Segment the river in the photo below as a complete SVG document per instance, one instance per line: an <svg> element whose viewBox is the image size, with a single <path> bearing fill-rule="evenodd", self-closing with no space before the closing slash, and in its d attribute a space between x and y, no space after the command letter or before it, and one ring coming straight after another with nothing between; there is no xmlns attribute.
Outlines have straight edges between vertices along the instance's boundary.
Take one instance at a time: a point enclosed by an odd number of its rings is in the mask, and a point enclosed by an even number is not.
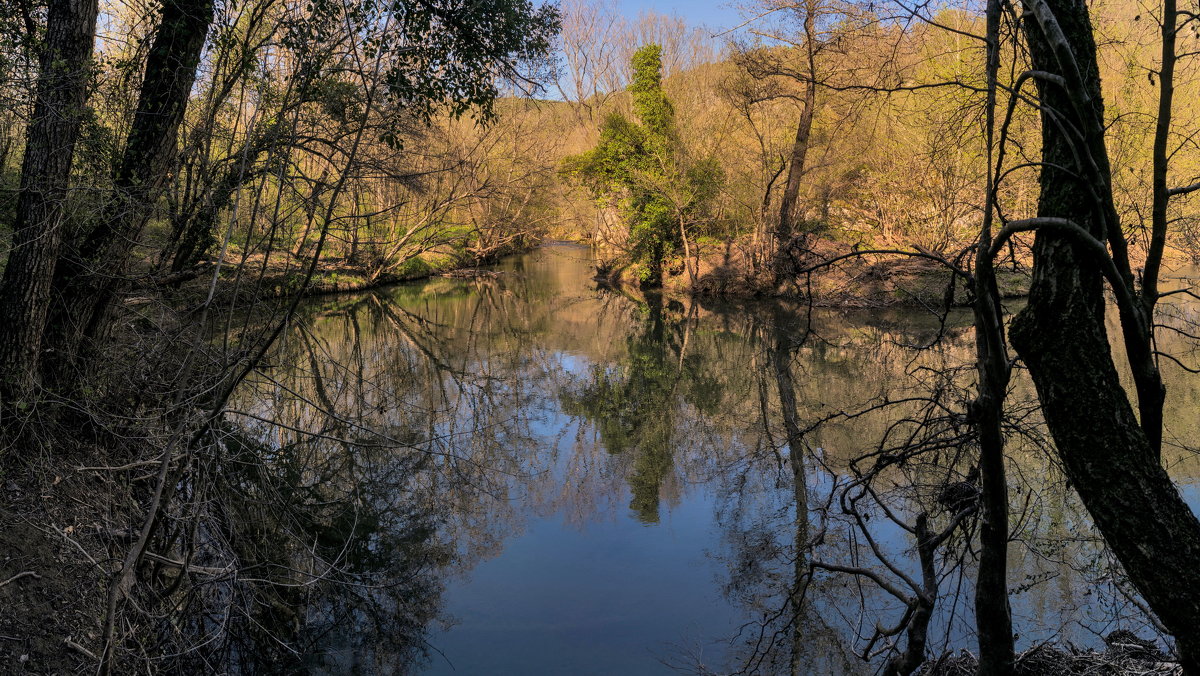
<svg viewBox="0 0 1200 676"><path fill-rule="evenodd" d="M919 571L908 526L921 511L935 524L947 525L953 513L934 497L969 474L971 446L953 444L969 389L972 343L968 313L911 309L833 311L769 302L686 302L598 289L586 247L556 243L503 262L479 278L442 278L309 302L268 368L242 387L230 416L263 466L240 484L245 495L271 495L262 530L288 534L262 545L303 591L273 596L270 605L290 608L257 614L238 658L247 669L286 642L289 658L313 673L592 674L731 673L873 673L880 664L857 656L889 645L886 637L867 647L875 625L899 621L904 607L866 576L819 571L803 586L812 560L868 570L901 586ZM1030 388L1019 374L1011 398L1012 605L1021 648L1049 640L1091 646L1116 627L1153 635L1044 446ZM930 638L932 651L973 649L969 523L957 530L937 560L940 595ZM878 471L863 522L847 514L838 498L868 464L919 442L925 453ZM1170 373L1169 440L1195 439L1200 381ZM1174 447L1166 453L1187 499L1197 504L1195 454ZM792 390L803 439L789 449L783 391Z"/></svg>

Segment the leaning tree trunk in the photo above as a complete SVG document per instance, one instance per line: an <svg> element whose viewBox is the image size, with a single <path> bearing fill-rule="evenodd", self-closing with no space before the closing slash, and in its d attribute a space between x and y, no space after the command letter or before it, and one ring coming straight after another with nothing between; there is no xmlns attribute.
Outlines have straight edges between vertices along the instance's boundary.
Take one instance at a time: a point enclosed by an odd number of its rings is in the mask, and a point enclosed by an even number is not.
<svg viewBox="0 0 1200 676"><path fill-rule="evenodd" d="M260 155L266 150L268 139L257 137L247 143L243 150L236 155L239 160L230 163L214 188L200 197L201 202L193 212L189 212L176 226L179 237L178 245L173 254L170 268L173 273L177 273L197 264L217 241L216 234L221 213L232 201L238 190L249 181L259 176L262 170L259 164Z"/></svg>
<svg viewBox="0 0 1200 676"><path fill-rule="evenodd" d="M177 132L184 115L214 12L213 0L164 0L157 31L148 56L136 111L114 185L114 196L103 212L101 218L72 256L64 257L55 272L54 289L60 299L48 323L52 342L65 363L77 361L83 341L99 334L134 247L155 203L161 193L176 150Z"/></svg>
<svg viewBox="0 0 1200 676"><path fill-rule="evenodd" d="M1200 556L1200 524L1161 466L1118 378L1104 324L1105 304L1097 249L1085 246L1082 234L1044 228L1035 236L1033 281L1028 304L1011 323L1010 339L1030 371L1066 473L1094 521L1131 580L1164 625L1174 635L1186 674L1200 674L1200 578L1195 573ZM1043 158L1038 216L1072 219L1099 241L1107 241L1105 197L1112 197L1102 135L1103 114L1095 44L1086 6L1080 0L1025 0L1033 15L1025 26L1035 69L1062 74L1068 86L1041 77L1038 81L1043 107ZM1081 137L1069 138L1064 130L1080 130Z"/></svg>
<svg viewBox="0 0 1200 676"><path fill-rule="evenodd" d="M792 240L795 235L796 214L801 180L806 169L806 160L809 147L816 103L816 85L814 72L815 60L810 46L809 63L809 76L804 88L803 107L798 123L788 165L787 176L782 196L779 217L774 239L775 249L773 266L776 284L781 283L794 272L791 247ZM806 34L815 32L810 24L813 20L810 13L805 17Z"/></svg>
<svg viewBox="0 0 1200 676"><path fill-rule="evenodd" d="M33 116L29 123L13 232L12 245L0 290L0 377L3 401L7 402L27 396L36 381L51 293L51 280L63 239L64 208L74 151L83 116L98 9L97 0L49 0L45 51L42 55Z"/></svg>

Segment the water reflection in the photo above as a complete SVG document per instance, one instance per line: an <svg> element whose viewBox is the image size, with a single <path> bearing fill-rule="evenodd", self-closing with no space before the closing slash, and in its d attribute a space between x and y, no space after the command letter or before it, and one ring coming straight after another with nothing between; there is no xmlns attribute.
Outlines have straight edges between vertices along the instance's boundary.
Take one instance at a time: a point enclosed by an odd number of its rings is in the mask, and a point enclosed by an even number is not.
<svg viewBox="0 0 1200 676"><path fill-rule="evenodd" d="M474 279L444 279L312 303L264 372L238 393L229 444L253 459L225 477L229 490L244 496L230 541L258 543L244 558L281 573L251 610L231 661L245 665L287 653L294 664L335 673L661 673L675 667L701 673L872 673L901 637L872 638L875 628L904 618L905 605L867 577L813 570L814 562L861 568L889 581L920 577L911 524L923 513L932 528L956 527L935 564L941 590L929 633L930 651L971 646L972 527L937 502L939 488L968 477L972 445L959 417L970 390L971 341L965 312L944 318L925 312L817 312L775 304L684 303L596 289L586 248L558 244L510 261L495 272ZM1029 388L1017 381L1010 427L1014 484L1013 606L1023 643L1057 637L1084 644L1116 624L1142 629L1141 613L1119 592L1120 580L1043 449ZM914 444L918 428L928 453L877 472L879 490L863 522L839 509L838 494L865 471L862 456ZM1174 402L1200 401L1194 382L1179 381ZM1176 473L1191 477L1189 456L1178 455Z"/></svg>
<svg viewBox="0 0 1200 676"><path fill-rule="evenodd" d="M708 365L699 354L687 352L695 315L682 316L683 307L677 300L666 304L660 294L647 295L640 308L645 316L626 339L625 354L614 364L593 363L583 382L562 392L562 410L566 415L579 417L595 428L606 451L612 454L629 454L634 458L628 480L631 496L630 508L642 523L659 523L659 503L664 481L672 473L676 441L674 434L680 405L690 405L699 416L713 417L724 398L721 384L707 369Z"/></svg>
<svg viewBox="0 0 1200 676"><path fill-rule="evenodd" d="M391 674L418 657L425 627L438 611L442 582L437 572L448 560L449 548L436 536L436 514L403 498L404 491L422 472L423 458L379 454L371 443L338 442L339 449L303 437L271 447L252 440L233 429L225 429L222 442L229 454L214 487L221 498L225 528L219 535L239 563L240 584L230 587L229 613L220 626L209 627L209 634L230 636L229 642L213 642L227 653L217 661L208 650L197 651L209 664L225 662L241 673ZM334 424L323 427L326 436L351 432L346 426Z"/></svg>

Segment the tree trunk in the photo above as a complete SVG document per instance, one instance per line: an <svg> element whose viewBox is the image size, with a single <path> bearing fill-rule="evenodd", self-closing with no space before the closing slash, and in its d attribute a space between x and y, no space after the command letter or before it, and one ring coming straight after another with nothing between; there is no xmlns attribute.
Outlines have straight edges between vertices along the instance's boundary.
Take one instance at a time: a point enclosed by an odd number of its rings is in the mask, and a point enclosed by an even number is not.
<svg viewBox="0 0 1200 676"><path fill-rule="evenodd" d="M698 262L696 266L692 266L692 253L689 242L685 219L681 210L678 214L678 221L681 241L684 251L684 265L689 277L689 288L693 290L696 288Z"/></svg>
<svg viewBox="0 0 1200 676"><path fill-rule="evenodd" d="M216 232L221 213L232 201L238 190L260 174L264 169L257 165L261 154L267 150L265 139L254 139L236 156L240 159L229 166L211 191L204 196L202 202L194 212L190 212L176 228L180 235L178 246L173 255L170 267L172 272L178 272L195 265L205 256L217 241Z"/></svg>
<svg viewBox="0 0 1200 676"><path fill-rule="evenodd" d="M1146 601L1175 637L1188 674L1200 674L1200 584L1195 567L1200 558L1200 524L1154 456L1120 384L1103 328L1103 314L1091 304L1090 281L1095 272L1063 236L1040 232L1034 249L1039 260L1028 307L1013 320L1011 340L1031 372L1065 471L1105 539Z"/></svg>
<svg viewBox="0 0 1200 676"><path fill-rule="evenodd" d="M66 361L77 360L83 341L98 335L140 234L162 189L176 152L177 132L184 115L214 10L213 0L164 0L161 17L147 60L138 103L114 186L115 195L75 254L61 261L55 273L54 287L61 300L49 320L50 338Z"/></svg>
<svg viewBox="0 0 1200 676"><path fill-rule="evenodd" d="M1200 582L1194 571L1200 556L1200 524L1161 466L1119 380L1105 328L1102 279L1095 253L1082 245L1074 233L1044 229L1035 236L1033 281L1028 304L1013 320L1010 339L1030 371L1067 476L1132 582L1175 639L1185 673L1200 674ZM1026 0L1038 19L1025 23L1034 68L1066 75L1076 68L1086 90L1072 100L1066 88L1038 79L1043 109L1043 167L1038 216L1070 218L1104 242L1106 216L1103 198L1111 196L1102 132L1103 115L1095 44L1086 6L1076 0ZM1052 167L1069 167L1088 177L1100 166L1102 174L1089 184ZM1075 62L1063 63L1063 51L1054 52L1055 40L1064 35ZM1062 132L1055 114L1065 118L1065 127L1082 131L1082 138L1071 139ZM1048 13L1055 19L1062 36L1049 34ZM1084 169L1076 160L1080 156L1088 157L1093 167ZM1128 336L1128 316L1121 317Z"/></svg>
<svg viewBox="0 0 1200 676"><path fill-rule="evenodd" d="M1001 425L1005 388L1008 378L1005 355L991 352L995 347L989 345L986 352L981 350L979 369L979 395L972 405L972 417L979 433L980 449L981 506L980 548L975 597L975 612L980 654L979 676L1005 676L1012 673L1015 659L1012 627L1007 588L1007 547L1009 535L1008 498L1004 460L1004 439ZM1004 363L1003 371L999 372L997 362Z"/></svg>
<svg viewBox="0 0 1200 676"><path fill-rule="evenodd" d="M993 260L990 255L995 197L994 178L990 169L994 161L994 137L1001 9L1000 0L989 0L987 4L987 72L986 131L988 167L983 222L976 255L974 316L977 360L978 394L971 407L971 417L978 433L980 446L981 508L980 551L975 594L975 612L980 654L979 676L1006 676L1013 671L1015 659L1012 626L1007 587L1007 549L1009 534L1009 513L1002 424L1005 398L1011 374Z"/></svg>
<svg viewBox="0 0 1200 676"><path fill-rule="evenodd" d="M909 607L911 615L906 631L906 645L904 650L893 655L884 666L883 676L911 676L926 660L929 626L932 619L938 595L938 578L936 568L936 551L941 539L930 533L928 527L928 513L922 512L917 515L913 530L921 571L921 589L914 597Z"/></svg>
<svg viewBox="0 0 1200 676"><path fill-rule="evenodd" d="M816 83L811 79L805 84L804 105L798 124L788 166L787 177L781 200L779 219L775 234L775 244L774 269L777 284L782 282L792 269L790 245L795 232L796 209L801 179L805 171L807 155L813 121L816 93Z"/></svg>
<svg viewBox="0 0 1200 676"><path fill-rule="evenodd" d="M49 0L46 45L42 55L33 116L28 128L11 250L0 289L0 377L5 403L27 395L37 380L45 326L50 305L52 275L63 242L64 208L74 151L83 118L98 8L97 0Z"/></svg>
<svg viewBox="0 0 1200 676"><path fill-rule="evenodd" d="M1170 154L1168 150L1173 110L1178 12L1176 0L1162 0L1161 57L1159 72L1159 104L1152 153L1152 186L1151 239L1144 268L1142 293L1140 298L1143 314L1152 319L1159 297L1158 279L1166 243L1170 194L1167 183L1167 177ZM1148 437L1152 450L1161 462L1162 410L1165 399L1165 389L1155 364L1150 340L1136 343L1145 351L1140 370L1143 376L1138 381L1140 422ZM1146 321L1147 338L1152 330L1152 322Z"/></svg>

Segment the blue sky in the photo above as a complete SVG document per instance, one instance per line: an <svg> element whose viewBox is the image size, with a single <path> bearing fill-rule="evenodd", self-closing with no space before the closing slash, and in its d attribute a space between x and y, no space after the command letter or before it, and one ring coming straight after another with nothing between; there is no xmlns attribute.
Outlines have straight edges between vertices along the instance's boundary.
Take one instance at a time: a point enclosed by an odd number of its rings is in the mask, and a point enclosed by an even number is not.
<svg viewBox="0 0 1200 676"><path fill-rule="evenodd" d="M685 18L691 25L703 25L715 29L726 29L740 23L739 13L728 0L709 1L701 0L690 2L675 0L619 0L622 13L631 18L636 17L641 11L650 10L664 14L676 14Z"/></svg>

